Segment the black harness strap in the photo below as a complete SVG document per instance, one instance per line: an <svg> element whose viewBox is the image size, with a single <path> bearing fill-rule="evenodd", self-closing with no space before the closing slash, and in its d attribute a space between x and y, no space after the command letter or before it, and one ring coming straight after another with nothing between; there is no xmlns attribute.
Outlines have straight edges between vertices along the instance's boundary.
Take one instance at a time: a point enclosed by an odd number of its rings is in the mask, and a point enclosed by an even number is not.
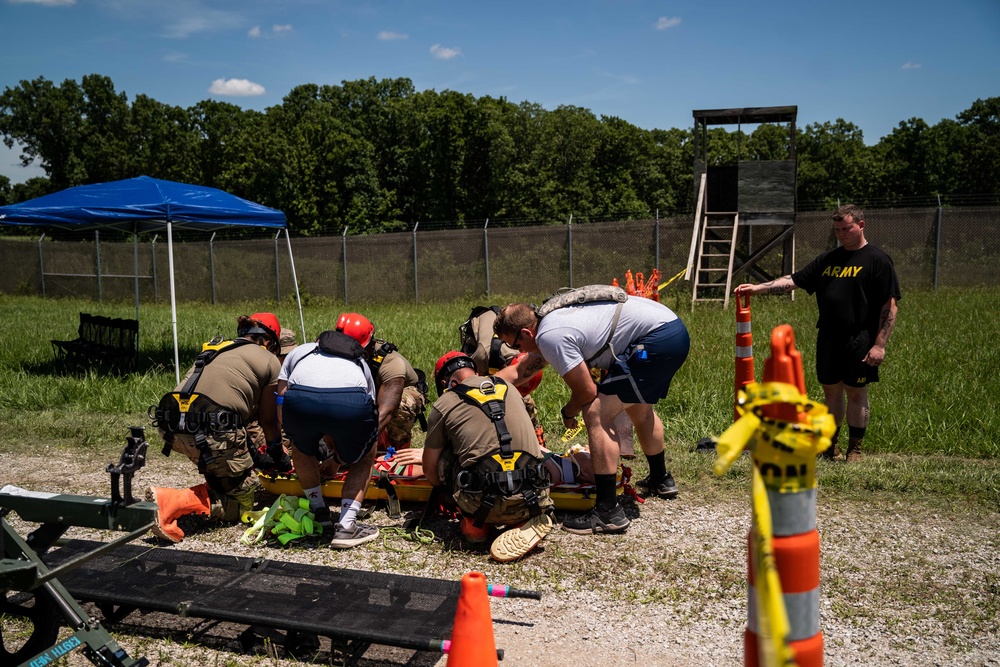
<svg viewBox="0 0 1000 667"><path fill-rule="evenodd" d="M490 350L488 362L489 368L489 372L491 375L505 367L505 365L501 355L501 347L503 343L502 339L495 334L491 340Z"/></svg>
<svg viewBox="0 0 1000 667"><path fill-rule="evenodd" d="M516 458L513 450L510 445L512 438L505 424L505 399L508 388L503 380L492 375L488 380L482 383L477 389L460 383L451 389L467 402L481 409L492 422L497 432L500 450L500 457L506 461Z"/></svg>
<svg viewBox="0 0 1000 667"><path fill-rule="evenodd" d="M163 455L169 456L172 448L174 434L181 433L191 435L199 451L198 469L201 474L214 459L207 438L208 434L231 432L244 426L241 414L220 407L207 396L195 393L195 389L206 366L221 354L255 342L244 338L220 342L216 339L205 344L202 352L197 355L192 373L181 390L165 394L153 411L154 425L164 431Z"/></svg>
<svg viewBox="0 0 1000 667"><path fill-rule="evenodd" d="M377 339L375 340L375 350L373 355L368 361L369 368L374 376L380 367L386 356L393 352L398 351L398 347L393 343Z"/></svg>

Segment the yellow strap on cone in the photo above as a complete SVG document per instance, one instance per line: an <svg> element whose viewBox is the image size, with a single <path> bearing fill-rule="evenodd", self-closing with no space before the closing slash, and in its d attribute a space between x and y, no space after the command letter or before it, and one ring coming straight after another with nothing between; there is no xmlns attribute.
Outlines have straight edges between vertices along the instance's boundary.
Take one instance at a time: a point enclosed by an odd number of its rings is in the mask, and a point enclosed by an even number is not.
<svg viewBox="0 0 1000 667"><path fill-rule="evenodd" d="M759 641L759 664L767 667L795 665L795 656L787 641L790 630L790 624L785 606L779 574L776 567L773 544L772 518L766 489L762 478L755 466L752 473L753 523L751 550L751 562L754 572Z"/></svg>

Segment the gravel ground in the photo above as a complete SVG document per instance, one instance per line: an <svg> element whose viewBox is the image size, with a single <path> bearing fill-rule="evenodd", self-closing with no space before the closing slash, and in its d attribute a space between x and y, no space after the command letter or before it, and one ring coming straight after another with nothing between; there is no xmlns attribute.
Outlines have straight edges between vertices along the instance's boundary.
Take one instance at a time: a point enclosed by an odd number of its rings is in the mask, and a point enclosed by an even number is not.
<svg viewBox="0 0 1000 667"><path fill-rule="evenodd" d="M718 498L704 482L691 491L680 478L681 497L674 501L653 500L628 509L634 524L624 536L585 537L555 530L538 550L516 564L498 565L481 549L465 549L452 527L439 519L429 524L438 541L407 555L387 550L379 540L354 550L247 548L237 544L242 528L233 526L201 530L183 540L185 549L456 579L472 569L486 573L487 582L543 591L542 601L497 598L491 602L496 644L505 650L504 665L599 667L622 664L742 666L742 635L746 620L745 538L750 515L745 499ZM817 521L821 536L821 619L827 665L968 665L1000 667L1000 512L958 506L947 512L913 503L824 502L821 486ZM155 665L292 665L300 663L265 653L246 655L239 653L234 628L184 619L133 616L115 628L116 638L133 656L144 655ZM31 455L0 454L1 481L34 490L107 496L106 455L82 460L77 452L42 447ZM151 448L149 463L136 479L137 495L145 485L186 486L199 482L187 462L176 455L166 460ZM372 646L359 664L365 667L445 665L444 657L428 653ZM371 521L382 526L395 525L379 507ZM77 531L69 535L106 540L112 535ZM77 652L65 664L89 664Z"/></svg>

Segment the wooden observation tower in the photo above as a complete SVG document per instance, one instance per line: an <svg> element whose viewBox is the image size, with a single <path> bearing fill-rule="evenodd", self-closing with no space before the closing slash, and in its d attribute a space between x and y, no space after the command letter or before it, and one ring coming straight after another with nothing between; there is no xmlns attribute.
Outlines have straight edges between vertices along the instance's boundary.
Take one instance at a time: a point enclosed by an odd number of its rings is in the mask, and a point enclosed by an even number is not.
<svg viewBox="0 0 1000 667"><path fill-rule="evenodd" d="M792 272L794 263L794 227L796 211L796 106L694 110L694 181L698 192L686 279L692 279L692 302L719 301L727 308L734 281L745 273L758 281L767 281ZM736 164L708 164L708 126L737 124L737 131L744 125L762 123L787 124L789 156L780 160L743 160L738 133Z"/></svg>

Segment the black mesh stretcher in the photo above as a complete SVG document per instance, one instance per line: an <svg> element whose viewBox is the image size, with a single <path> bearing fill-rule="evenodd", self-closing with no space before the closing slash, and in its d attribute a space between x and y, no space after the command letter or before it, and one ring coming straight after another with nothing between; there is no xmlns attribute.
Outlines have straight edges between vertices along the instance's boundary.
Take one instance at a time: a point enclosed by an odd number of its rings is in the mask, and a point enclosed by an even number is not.
<svg viewBox="0 0 1000 667"><path fill-rule="evenodd" d="M60 579L75 599L94 603L114 621L137 609L267 628L292 633L312 633L329 638L334 647L347 656L344 665L359 657L372 644L441 653L444 641L450 638L460 591L460 582L252 558L128 544L100 556L70 572ZM95 548L94 541L72 540L46 555L46 561L53 565ZM541 595L528 591L512 591L507 595L539 599Z"/></svg>

